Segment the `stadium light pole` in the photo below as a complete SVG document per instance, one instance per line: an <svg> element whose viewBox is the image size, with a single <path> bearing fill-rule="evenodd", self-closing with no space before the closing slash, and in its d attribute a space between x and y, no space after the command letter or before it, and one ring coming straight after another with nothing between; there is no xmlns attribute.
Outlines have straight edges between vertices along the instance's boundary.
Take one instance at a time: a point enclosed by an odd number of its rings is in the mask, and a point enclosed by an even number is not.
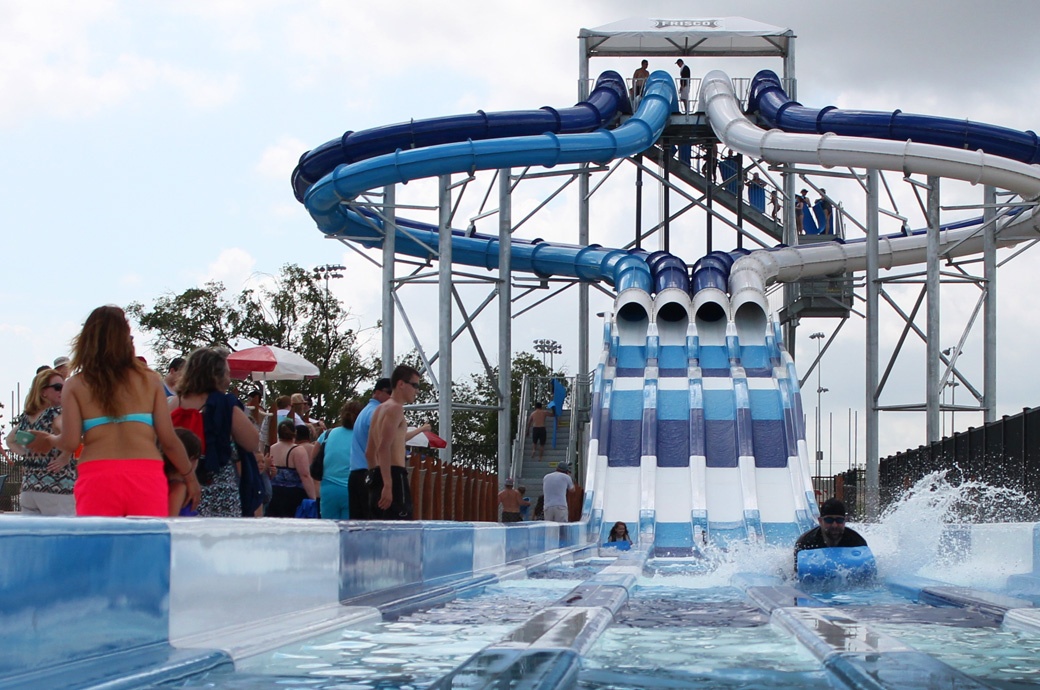
<svg viewBox="0 0 1040 690"><path fill-rule="evenodd" d="M537 339L533 341L535 350L543 355L543 367L546 363L546 354L549 354L549 365L550 373L554 372L553 354L562 354L562 346L557 341L549 339Z"/></svg>

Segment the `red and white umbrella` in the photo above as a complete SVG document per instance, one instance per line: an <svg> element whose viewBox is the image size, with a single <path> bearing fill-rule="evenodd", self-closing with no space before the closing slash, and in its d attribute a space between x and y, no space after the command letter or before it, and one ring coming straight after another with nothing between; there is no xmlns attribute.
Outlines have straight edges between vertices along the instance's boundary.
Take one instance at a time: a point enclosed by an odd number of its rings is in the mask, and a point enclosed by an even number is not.
<svg viewBox="0 0 1040 690"><path fill-rule="evenodd" d="M299 380L316 377L320 374L318 367L296 353L274 346L265 345L241 350L230 354L228 360L232 378L237 379L244 379L251 376L254 381L267 380Z"/></svg>
<svg viewBox="0 0 1040 690"><path fill-rule="evenodd" d="M447 442L442 438L436 434L430 431L422 431L406 441L406 445L418 447L441 448L446 448ZM415 431L416 427L410 427L409 432Z"/></svg>

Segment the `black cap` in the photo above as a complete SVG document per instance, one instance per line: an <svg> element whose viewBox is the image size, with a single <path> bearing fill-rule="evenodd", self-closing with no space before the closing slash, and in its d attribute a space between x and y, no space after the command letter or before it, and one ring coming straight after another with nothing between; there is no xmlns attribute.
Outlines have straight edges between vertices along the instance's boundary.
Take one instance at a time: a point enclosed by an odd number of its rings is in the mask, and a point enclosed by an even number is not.
<svg viewBox="0 0 1040 690"><path fill-rule="evenodd" d="M391 381L389 378L381 378L376 381L374 390L383 392L391 395L393 391Z"/></svg>
<svg viewBox="0 0 1040 690"><path fill-rule="evenodd" d="M820 507L820 516L847 516L846 508L843 502L835 498L832 498L825 501Z"/></svg>

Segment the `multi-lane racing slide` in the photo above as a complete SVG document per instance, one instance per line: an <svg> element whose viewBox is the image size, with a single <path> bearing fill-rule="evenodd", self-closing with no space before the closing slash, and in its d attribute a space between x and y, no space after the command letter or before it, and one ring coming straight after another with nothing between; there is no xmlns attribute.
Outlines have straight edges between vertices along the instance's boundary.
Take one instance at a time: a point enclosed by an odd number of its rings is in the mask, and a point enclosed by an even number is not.
<svg viewBox="0 0 1040 690"><path fill-rule="evenodd" d="M866 252L863 241L714 254L700 259L688 275L685 262L671 255L513 239L511 249L512 270L606 282L617 290L615 309L604 325L603 354L595 375L585 511L592 531L602 534L618 519L638 528L641 541L665 553L689 553L742 538L788 544L815 516L797 374L768 311L764 289L768 284L864 269ZM525 134L494 132L481 140L436 128L441 142L425 141L408 150L306 154L294 176L294 188L323 232L348 237L365 246L380 247L387 224L382 217L350 204L366 190L426 177L475 170L607 161L643 151L658 140L678 100L669 74L656 71L647 82L639 110L617 128L575 133ZM728 147L768 161L866 167L929 174L992 184L1030 198L1040 193L1040 176L1034 166L991 153L969 152L938 144L885 141L855 132L842 136L761 130L743 114L726 75L715 71L703 80L701 101L718 138ZM468 265L497 268L499 238L453 230L452 261ZM396 252L426 258L436 257L439 237L436 227L395 217ZM926 237L900 234L881 239L882 268L924 261ZM1002 219L999 241L1009 244L1038 236L1032 210ZM945 230L942 246L956 256L979 252L982 242L975 226ZM328 173L311 184L311 167ZM327 160L342 154L348 162L337 166Z"/></svg>

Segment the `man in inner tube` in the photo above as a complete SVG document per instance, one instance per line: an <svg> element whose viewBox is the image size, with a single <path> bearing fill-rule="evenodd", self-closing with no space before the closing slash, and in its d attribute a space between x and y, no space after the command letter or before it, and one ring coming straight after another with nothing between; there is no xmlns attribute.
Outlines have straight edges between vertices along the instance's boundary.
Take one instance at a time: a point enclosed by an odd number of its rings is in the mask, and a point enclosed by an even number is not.
<svg viewBox="0 0 1040 690"><path fill-rule="evenodd" d="M853 529L845 527L847 515L844 503L836 498L832 498L823 502L820 508L819 526L812 529L801 535L796 542L794 547L795 569L797 573L797 555L799 551L831 547L863 547L867 546L865 539Z"/></svg>

